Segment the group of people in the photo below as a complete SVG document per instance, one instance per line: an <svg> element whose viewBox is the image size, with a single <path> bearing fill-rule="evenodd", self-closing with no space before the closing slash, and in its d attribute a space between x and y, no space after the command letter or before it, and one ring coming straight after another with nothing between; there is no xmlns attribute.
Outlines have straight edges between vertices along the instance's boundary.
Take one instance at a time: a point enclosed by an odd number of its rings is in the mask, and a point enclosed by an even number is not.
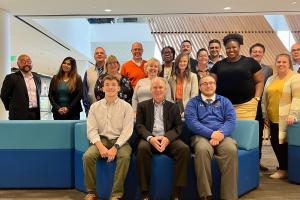
<svg viewBox="0 0 300 200"><path fill-rule="evenodd" d="M237 199L237 144L230 136L235 127L236 119L259 120L260 148L260 158L264 125L270 126L271 143L279 163L279 169L270 178L287 178L287 127L297 121L300 116L300 43L294 44L291 49L292 60L290 55L285 53L276 55L274 73L271 67L261 64L266 48L260 43L253 44L249 50L250 58L240 54L240 50L244 38L238 34L228 34L222 39L227 54L225 58L220 54L221 42L216 39L210 41L207 48L198 49L196 60L191 57L192 45L188 39L181 43L179 55L175 56L175 49L168 45L161 50L163 65L155 57L145 61L142 57L144 48L140 42L133 43L131 49L132 59L124 63L120 70L119 60L114 55L106 56L105 48L97 47L94 54L95 64L87 68L82 81L78 73L75 58L69 57L64 59L57 74L50 81L49 98L52 105L53 118L59 120L80 119L81 99L87 116L87 136L91 144L83 156L85 183L88 190L86 200L96 200L96 160L105 158L109 162L116 160L117 164L111 196L112 200L121 199L124 193L124 183L129 166L132 150L128 141L134 131L139 137L136 151L137 159L137 168L142 199L150 199L149 189L151 170L151 159L154 154L165 154L174 159L174 181L171 199L182 199L181 191L187 181L187 172L190 156L190 147L180 140L184 119L187 126L192 131L191 146L195 154L195 171L197 178L197 188L200 199L212 199L211 159L215 154L221 171L221 199ZM41 82L37 74L31 71L32 63L29 55L20 55L17 62L20 71L6 76L1 89L1 98L5 107L9 112L9 119L26 119L31 120L40 119L39 102L39 95L41 88ZM262 170L268 169L261 165Z"/></svg>

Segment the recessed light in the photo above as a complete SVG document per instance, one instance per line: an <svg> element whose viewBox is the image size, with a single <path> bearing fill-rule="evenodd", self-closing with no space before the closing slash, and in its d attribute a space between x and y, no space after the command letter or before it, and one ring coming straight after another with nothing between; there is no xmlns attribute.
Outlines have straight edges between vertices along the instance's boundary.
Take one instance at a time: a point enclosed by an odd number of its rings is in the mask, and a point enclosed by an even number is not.
<svg viewBox="0 0 300 200"><path fill-rule="evenodd" d="M291 5L296 5L297 3L298 2L295 1L291 2Z"/></svg>
<svg viewBox="0 0 300 200"><path fill-rule="evenodd" d="M113 10L110 9L106 9L103 11L107 12L111 12Z"/></svg>
<svg viewBox="0 0 300 200"><path fill-rule="evenodd" d="M225 7L222 9L227 10L231 10L231 7Z"/></svg>

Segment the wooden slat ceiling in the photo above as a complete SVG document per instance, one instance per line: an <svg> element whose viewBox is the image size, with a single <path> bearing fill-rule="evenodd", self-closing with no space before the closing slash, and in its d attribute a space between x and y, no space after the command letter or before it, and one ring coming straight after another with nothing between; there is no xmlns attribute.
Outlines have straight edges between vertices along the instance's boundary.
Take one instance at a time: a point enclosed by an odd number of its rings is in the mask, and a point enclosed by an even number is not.
<svg viewBox="0 0 300 200"><path fill-rule="evenodd" d="M290 29L292 34L293 34L293 36L296 41L296 42L300 42L300 15L286 15L285 17Z"/></svg>
<svg viewBox="0 0 300 200"><path fill-rule="evenodd" d="M273 66L274 60L276 55L283 52L287 52L287 50L282 43L263 16L179 16L181 17L171 16L166 17L160 16L162 17L149 17L148 21L153 35L159 48L160 49L165 46L169 45L174 47L177 53L179 52L181 42L186 39L190 40L193 44L192 55L195 58L197 50L201 48L207 48L208 42L212 39L218 39L222 42L223 37L229 33L237 32L243 35L244 39L244 44L241 48L241 53L244 55L249 56L249 49L251 45L258 42L264 44L266 48L266 52L264 58L263 63ZM222 49L222 54L225 56L224 47Z"/></svg>

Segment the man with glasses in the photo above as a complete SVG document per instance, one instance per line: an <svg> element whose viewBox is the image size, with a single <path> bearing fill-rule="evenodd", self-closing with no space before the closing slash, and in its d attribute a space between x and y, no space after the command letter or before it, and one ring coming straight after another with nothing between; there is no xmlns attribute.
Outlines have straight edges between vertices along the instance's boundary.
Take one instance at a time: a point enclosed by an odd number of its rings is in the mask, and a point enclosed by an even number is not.
<svg viewBox="0 0 300 200"><path fill-rule="evenodd" d="M136 85L139 80L146 77L146 75L144 71L144 66L146 62L146 61L142 59L143 49L143 47L141 43L139 42L134 42L132 45L131 51L133 58L132 56L132 60L130 60L124 63L121 70L121 75L126 76L130 81L133 88L135 88Z"/></svg>
<svg viewBox="0 0 300 200"><path fill-rule="evenodd" d="M200 79L200 94L189 101L185 110L185 122L193 134L191 141L191 145L194 149L195 153L195 171L197 179L197 188L200 199L204 200L208 199L212 199L212 186L211 163L213 155L215 155L221 174L221 186L220 199L233 200L238 199L237 192L237 169L238 164L237 145L236 141L229 137L235 128L236 116L232 103L226 98L215 93L216 89L216 83L214 78L210 75L207 75Z"/></svg>
<svg viewBox="0 0 300 200"><path fill-rule="evenodd" d="M40 120L40 105L39 98L41 90L41 81L37 73L32 72L32 63L31 58L27 55L23 54L18 57L17 64L19 68L18 72L7 75L4 80L1 90L1 98L6 110L10 111L9 112L9 120Z"/></svg>
<svg viewBox="0 0 300 200"><path fill-rule="evenodd" d="M295 71L299 73L300 73L300 43L294 43L296 44L292 45L291 49L291 53L293 61L293 71Z"/></svg>

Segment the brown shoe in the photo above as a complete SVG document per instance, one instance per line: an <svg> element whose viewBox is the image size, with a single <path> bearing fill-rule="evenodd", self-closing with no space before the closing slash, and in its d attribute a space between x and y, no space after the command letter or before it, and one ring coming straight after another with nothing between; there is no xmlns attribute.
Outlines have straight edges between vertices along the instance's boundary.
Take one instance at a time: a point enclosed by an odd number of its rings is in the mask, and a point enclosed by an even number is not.
<svg viewBox="0 0 300 200"><path fill-rule="evenodd" d="M92 193L88 193L85 197L84 200L97 200L97 198L96 194Z"/></svg>

